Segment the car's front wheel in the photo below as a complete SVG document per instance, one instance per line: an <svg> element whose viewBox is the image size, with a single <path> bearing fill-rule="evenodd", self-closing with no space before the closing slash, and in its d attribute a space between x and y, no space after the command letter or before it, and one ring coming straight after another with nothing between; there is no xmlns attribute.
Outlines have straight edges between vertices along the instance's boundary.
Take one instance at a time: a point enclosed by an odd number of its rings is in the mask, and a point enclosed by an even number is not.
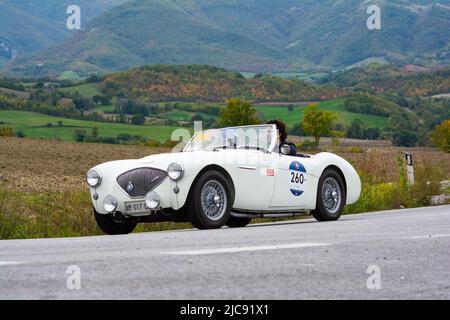
<svg viewBox="0 0 450 320"><path fill-rule="evenodd" d="M331 221L338 220L342 213L346 200L346 193L343 181L339 173L332 169L326 169L319 180L316 203L316 209L312 211L312 214L317 221Z"/></svg>
<svg viewBox="0 0 450 320"><path fill-rule="evenodd" d="M232 187L226 177L220 172L213 170L203 173L199 178L191 190L187 208L189 217L192 224L199 229L214 229L223 227L229 219L231 209L234 199L232 192Z"/></svg>
<svg viewBox="0 0 450 320"><path fill-rule="evenodd" d="M115 235L128 234L132 232L137 227L137 222L129 220L122 221L114 219L113 214L99 214L94 208L94 213L95 219L99 228L105 233L109 235Z"/></svg>

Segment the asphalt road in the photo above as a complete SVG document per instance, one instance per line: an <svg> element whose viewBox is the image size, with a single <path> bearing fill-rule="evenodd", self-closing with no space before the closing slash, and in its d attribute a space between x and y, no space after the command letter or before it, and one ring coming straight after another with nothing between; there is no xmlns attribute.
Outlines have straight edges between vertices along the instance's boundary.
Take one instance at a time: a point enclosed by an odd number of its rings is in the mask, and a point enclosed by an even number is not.
<svg viewBox="0 0 450 320"><path fill-rule="evenodd" d="M191 230L112 236L79 238L0 241L0 299L262 299L450 299L450 205L430 208L411 209L346 216L337 222L319 223L312 219L250 226L245 228L200 231ZM81 272L77 282L77 271Z"/></svg>

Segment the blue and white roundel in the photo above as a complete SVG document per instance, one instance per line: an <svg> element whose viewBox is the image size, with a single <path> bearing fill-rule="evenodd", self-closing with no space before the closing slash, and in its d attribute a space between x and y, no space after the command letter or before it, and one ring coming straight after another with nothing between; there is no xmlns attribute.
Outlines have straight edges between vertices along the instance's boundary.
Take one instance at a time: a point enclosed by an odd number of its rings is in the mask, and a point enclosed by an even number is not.
<svg viewBox="0 0 450 320"><path fill-rule="evenodd" d="M296 161L295 161L290 164L289 169L291 171L289 176L290 182L290 190L293 195L297 197L302 195L304 192L301 187L305 181L304 173L306 173L306 169L305 168L300 162Z"/></svg>
<svg viewBox="0 0 450 320"><path fill-rule="evenodd" d="M304 166L299 162L297 161L295 161L290 164L289 170L297 171L301 172L306 173L306 170Z"/></svg>

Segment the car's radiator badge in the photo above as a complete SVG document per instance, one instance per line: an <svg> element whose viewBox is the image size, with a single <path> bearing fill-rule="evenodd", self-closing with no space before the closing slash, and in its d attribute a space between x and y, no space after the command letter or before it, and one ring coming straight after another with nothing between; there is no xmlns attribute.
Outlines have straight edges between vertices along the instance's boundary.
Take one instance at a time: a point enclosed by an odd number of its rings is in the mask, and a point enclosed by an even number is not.
<svg viewBox="0 0 450 320"><path fill-rule="evenodd" d="M134 186L131 181L129 181L127 186L126 189L128 193L130 193L134 190Z"/></svg>

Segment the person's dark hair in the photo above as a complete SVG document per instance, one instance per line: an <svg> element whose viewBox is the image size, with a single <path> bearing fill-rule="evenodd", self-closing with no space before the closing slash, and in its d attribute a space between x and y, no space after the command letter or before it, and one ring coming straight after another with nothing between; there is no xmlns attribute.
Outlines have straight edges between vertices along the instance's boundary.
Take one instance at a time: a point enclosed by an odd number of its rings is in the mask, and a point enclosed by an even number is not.
<svg viewBox="0 0 450 320"><path fill-rule="evenodd" d="M280 137L280 141L282 142L286 140L288 135L287 132L286 126L283 121L277 120L270 120L272 121L268 121L267 124L275 124L279 132Z"/></svg>

